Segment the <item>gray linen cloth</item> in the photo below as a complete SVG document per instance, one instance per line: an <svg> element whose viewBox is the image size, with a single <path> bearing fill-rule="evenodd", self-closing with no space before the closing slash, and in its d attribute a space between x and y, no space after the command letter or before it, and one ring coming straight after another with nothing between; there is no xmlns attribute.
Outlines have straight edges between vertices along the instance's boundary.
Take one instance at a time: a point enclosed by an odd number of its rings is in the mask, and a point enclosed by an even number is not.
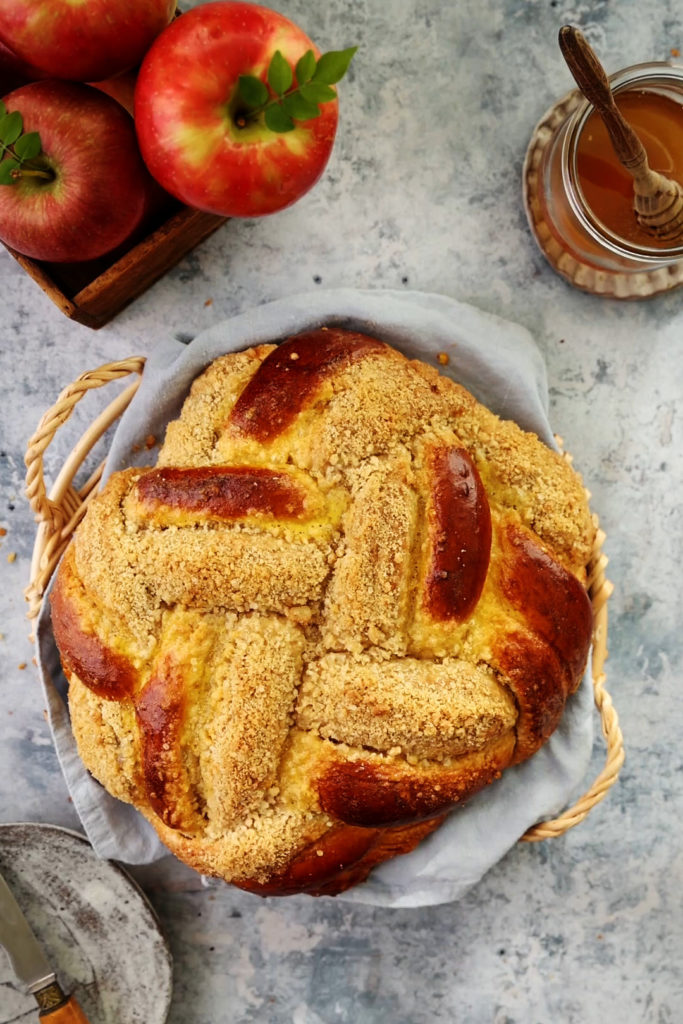
<svg viewBox="0 0 683 1024"><path fill-rule="evenodd" d="M543 359L526 329L436 293L347 290L321 290L262 305L202 332L189 344L169 340L156 347L147 362L141 386L115 431L104 474L150 459L149 453L131 454L150 433L160 439L169 420L176 417L193 379L217 356L325 324L343 326L379 336L408 355L436 365L436 353L446 352L450 362L440 370L454 377L501 417L512 419L553 447L555 443L548 419L546 375ZM529 826L558 812L579 794L589 762L593 736L592 686L588 670L581 686L568 703L562 722L552 738L530 761L505 771L504 776L450 814L446 822L414 851L377 867L367 882L336 898L366 904L400 907L432 905L457 899L509 850ZM39 660L51 729L65 779L87 836L99 856L131 864L148 864L169 854L148 823L135 809L109 796L81 765L69 725L65 683L52 635L48 600L44 601L37 628Z"/></svg>

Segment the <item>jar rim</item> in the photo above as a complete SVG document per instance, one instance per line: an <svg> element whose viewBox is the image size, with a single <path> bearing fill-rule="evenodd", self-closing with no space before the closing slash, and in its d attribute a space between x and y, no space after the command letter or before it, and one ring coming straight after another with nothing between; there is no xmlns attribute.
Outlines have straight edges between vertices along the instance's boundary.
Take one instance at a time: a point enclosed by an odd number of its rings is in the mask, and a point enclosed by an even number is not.
<svg viewBox="0 0 683 1024"><path fill-rule="evenodd" d="M563 139L561 165L564 188L573 212L594 241L622 258L633 258L654 264L668 264L683 258L683 243L666 248L640 245L623 238L608 228L589 207L580 184L577 167L577 154L580 135L594 107L585 97L572 115ZM609 76L610 85L615 93L639 83L649 82L661 84L674 81L678 83L683 91L683 66L671 61L654 61L627 66Z"/></svg>

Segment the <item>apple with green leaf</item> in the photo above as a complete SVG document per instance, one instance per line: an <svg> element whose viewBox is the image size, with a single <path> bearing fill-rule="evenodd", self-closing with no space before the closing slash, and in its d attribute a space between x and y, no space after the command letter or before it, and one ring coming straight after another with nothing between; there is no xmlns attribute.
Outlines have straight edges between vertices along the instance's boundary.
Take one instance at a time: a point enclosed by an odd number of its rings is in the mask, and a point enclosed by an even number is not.
<svg viewBox="0 0 683 1024"><path fill-rule="evenodd" d="M139 64L154 39L168 24L175 12L176 0L0 0L0 39L19 57L42 70L52 77L83 82L108 78Z"/></svg>
<svg viewBox="0 0 683 1024"><path fill-rule="evenodd" d="M255 4L220 0L203 4L181 15L157 37L141 65L136 84L134 115L141 152L150 171L166 190L190 206L224 216L251 217L277 212L295 202L316 183L325 168L333 146L338 120L338 100L334 85L343 77L357 48L321 54L300 28L276 11Z"/></svg>
<svg viewBox="0 0 683 1024"><path fill-rule="evenodd" d="M48 262L73 262L90 260L109 252L131 237L156 203L160 188L146 169L138 149L133 119L116 100L87 85L51 80L27 84L0 100L0 241L26 256Z"/></svg>

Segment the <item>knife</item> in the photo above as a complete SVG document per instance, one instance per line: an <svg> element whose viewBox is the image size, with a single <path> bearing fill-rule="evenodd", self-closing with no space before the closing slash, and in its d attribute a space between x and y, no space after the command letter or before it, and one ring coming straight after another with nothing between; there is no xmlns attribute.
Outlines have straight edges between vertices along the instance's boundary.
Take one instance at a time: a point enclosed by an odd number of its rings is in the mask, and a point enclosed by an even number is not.
<svg viewBox="0 0 683 1024"><path fill-rule="evenodd" d="M35 998L40 1009L39 1018L52 1024L88 1024L88 1020L74 996L66 996L61 988L34 935L22 911L4 879L0 873L0 944L7 953L16 977Z"/></svg>

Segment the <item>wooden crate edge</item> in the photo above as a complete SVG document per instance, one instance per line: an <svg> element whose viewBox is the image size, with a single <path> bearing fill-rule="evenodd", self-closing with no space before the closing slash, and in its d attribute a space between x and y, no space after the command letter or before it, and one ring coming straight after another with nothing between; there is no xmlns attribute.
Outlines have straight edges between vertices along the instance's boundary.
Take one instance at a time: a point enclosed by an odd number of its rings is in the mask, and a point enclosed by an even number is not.
<svg viewBox="0 0 683 1024"><path fill-rule="evenodd" d="M227 218L182 206L156 229L141 239L108 268L86 285L71 299L63 292L39 262L27 257L8 246L4 247L67 318L96 330L105 325L202 241L226 222Z"/></svg>

